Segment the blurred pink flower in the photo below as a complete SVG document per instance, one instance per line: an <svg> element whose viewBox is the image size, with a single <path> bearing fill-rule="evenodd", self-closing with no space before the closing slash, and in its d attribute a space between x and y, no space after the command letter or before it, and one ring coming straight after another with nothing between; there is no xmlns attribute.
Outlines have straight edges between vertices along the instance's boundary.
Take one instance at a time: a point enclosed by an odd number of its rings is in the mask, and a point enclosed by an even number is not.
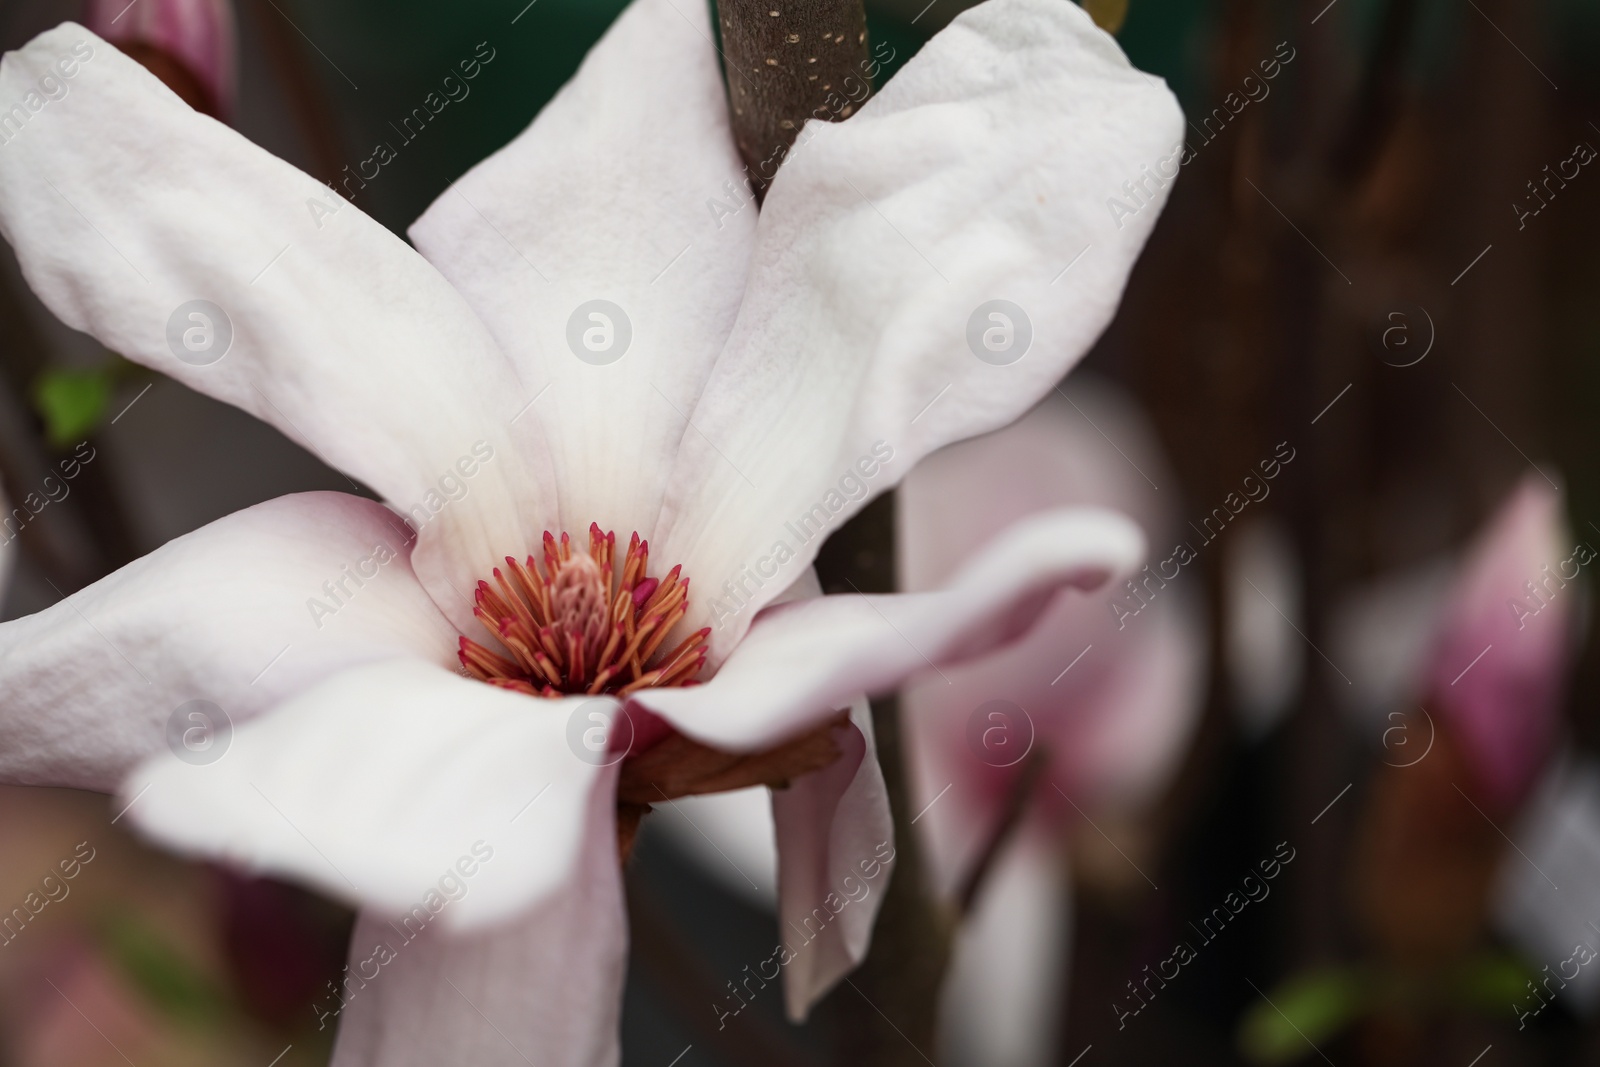
<svg viewBox="0 0 1600 1067"><path fill-rule="evenodd" d="M1463 744L1483 799L1504 811L1524 797L1551 749L1559 720L1566 673L1574 648L1573 618L1580 592L1577 583L1582 567L1596 558L1594 548L1573 540L1562 518L1561 495L1540 474L1529 474L1501 507L1468 554L1445 602L1435 643L1424 670L1426 700Z"/></svg>
<svg viewBox="0 0 1600 1067"><path fill-rule="evenodd" d="M141 59L139 47L151 48L180 63L208 94L212 113L225 120L232 115L237 92L236 20L232 0L86 0L84 20L86 27L109 42Z"/></svg>
<svg viewBox="0 0 1600 1067"><path fill-rule="evenodd" d="M1020 772L1028 735L1048 752L1047 770L1033 792L1028 823L995 868L961 936L946 991L946 1052L954 1062L1021 1066L1050 1062L1053 1023L1059 1016L1070 922L1065 828L1084 819L1131 813L1152 799L1171 773L1196 725L1204 694L1206 654L1197 575L1182 573L1158 587L1148 607L1120 621L1107 602L1117 591L1057 593L1033 631L1007 649L915 679L904 694L905 729L913 763L914 802L937 884L950 893L968 873ZM1112 507L1135 518L1154 552L1177 541L1172 488L1163 497L1154 485L1175 486L1152 432L1131 403L1110 389L1076 378L1011 427L946 448L923 462L906 480L899 502L902 583L908 591L934 587L967 555L1028 514L1068 506ZM1010 720L986 718L999 700Z"/></svg>
<svg viewBox="0 0 1600 1067"><path fill-rule="evenodd" d="M1037 816L1055 824L1078 818L1073 805L1086 810L1134 808L1161 785L1185 746L1199 709L1204 679L1204 630L1197 610L1197 576L1181 573L1157 591L1148 609L1120 621L1107 605L1112 592L1089 597L1073 590L1057 595L1034 630L1015 644L980 659L916 679L906 693L908 725L923 804L953 782L952 793L925 818L940 868L954 878L992 825L1021 767L1019 753L1001 757L975 750L970 729L977 708L999 699L1022 708L1050 758L1047 776L1035 797ZM1101 506L1128 514L1143 529L1148 545L1159 547L1179 540L1171 506L1145 478L1153 475L1173 486L1153 434L1129 403L1108 388L1074 380L1064 394L1049 397L1019 422L998 432L949 447L924 461L908 478L900 496L901 572L908 592L936 587L967 555L1028 515L1069 506Z"/></svg>

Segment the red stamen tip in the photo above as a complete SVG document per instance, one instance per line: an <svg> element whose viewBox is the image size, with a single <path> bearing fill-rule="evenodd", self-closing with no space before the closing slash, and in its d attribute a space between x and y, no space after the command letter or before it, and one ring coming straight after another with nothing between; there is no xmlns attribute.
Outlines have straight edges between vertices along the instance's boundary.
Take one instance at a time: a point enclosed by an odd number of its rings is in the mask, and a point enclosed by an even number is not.
<svg viewBox="0 0 1600 1067"><path fill-rule="evenodd" d="M659 586L659 580L652 578L647 578L636 585L632 593L632 598L635 608L642 607Z"/></svg>

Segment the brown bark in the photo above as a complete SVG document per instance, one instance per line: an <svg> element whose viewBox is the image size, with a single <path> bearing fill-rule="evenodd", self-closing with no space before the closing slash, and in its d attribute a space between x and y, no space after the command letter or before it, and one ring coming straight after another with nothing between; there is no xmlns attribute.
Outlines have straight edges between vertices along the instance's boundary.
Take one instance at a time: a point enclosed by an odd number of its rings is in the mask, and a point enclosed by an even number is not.
<svg viewBox="0 0 1600 1067"><path fill-rule="evenodd" d="M849 117L870 89L874 69L868 57L865 15L862 0L721 0L718 13L735 138L756 196L761 197L807 119L838 121Z"/></svg>

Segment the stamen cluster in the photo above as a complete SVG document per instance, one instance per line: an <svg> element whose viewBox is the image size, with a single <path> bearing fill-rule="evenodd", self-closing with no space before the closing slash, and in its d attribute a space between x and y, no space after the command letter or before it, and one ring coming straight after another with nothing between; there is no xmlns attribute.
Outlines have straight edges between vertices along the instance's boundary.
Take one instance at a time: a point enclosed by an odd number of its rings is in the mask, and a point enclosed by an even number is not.
<svg viewBox="0 0 1600 1067"><path fill-rule="evenodd" d="M494 569L494 584L479 580L473 612L510 655L504 656L464 636L460 640L459 660L474 677L490 684L531 695L551 697L573 694L625 696L639 689L691 685L707 657L709 627L694 631L669 651L657 656L660 646L688 609L688 582L677 565L661 579L647 577L648 544L633 533L619 575L614 564L615 535L590 524L588 551L574 550L568 534L544 533L542 570L531 554L523 563L508 555L505 570Z"/></svg>

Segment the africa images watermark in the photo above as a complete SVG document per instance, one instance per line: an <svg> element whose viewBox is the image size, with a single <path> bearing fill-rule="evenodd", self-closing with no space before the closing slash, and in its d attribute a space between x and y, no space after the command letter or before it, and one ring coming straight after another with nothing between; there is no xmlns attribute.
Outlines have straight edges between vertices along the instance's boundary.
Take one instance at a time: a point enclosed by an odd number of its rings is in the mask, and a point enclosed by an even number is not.
<svg viewBox="0 0 1600 1067"><path fill-rule="evenodd" d="M465 898L470 890L469 882L494 856L494 848L481 839L472 843L469 855L464 855L442 872L435 885L426 890L420 902L412 906L399 920L399 926L390 920L397 941L378 941L365 958L346 964L338 984L331 980L327 983L330 993L327 1006L312 1005L320 1030L325 1028L329 1020L337 1016L366 984L377 979L385 966L398 959L400 950L424 934L433 921L451 904ZM354 961L359 949L352 944L351 957Z"/></svg>
<svg viewBox="0 0 1600 1067"><path fill-rule="evenodd" d="M85 440L77 445L72 456L58 462L60 477L48 474L41 483L42 497L38 491L31 491L21 498L20 505L7 514L0 517L0 545L8 544L19 537L23 529L51 503L64 501L71 492L70 482L78 476L84 466L96 457L96 450Z"/></svg>
<svg viewBox="0 0 1600 1067"><path fill-rule="evenodd" d="M424 495L423 499L406 510L404 516L414 531L418 533L450 504L464 499L470 491L469 483L495 456L494 447L484 439L470 445L470 454L461 456L452 467L442 474Z"/></svg>
<svg viewBox="0 0 1600 1067"><path fill-rule="evenodd" d="M380 141L368 156L354 165L345 165L336 183L329 183L329 187L345 199L353 201L355 194L379 177L383 168L398 159L399 150L417 140L430 123L451 103L462 103L471 93L470 83L496 56L498 52L485 41L476 46L473 56L458 62L459 75L454 70L442 78L438 89L430 90L419 104L399 120L399 126L391 119L388 124L397 133L399 149L389 141ZM318 229L322 228L326 217L337 214L344 204L337 195L323 199L307 198L307 207Z"/></svg>
<svg viewBox="0 0 1600 1067"><path fill-rule="evenodd" d="M1524 581L1525 598L1519 597L1508 598L1508 606L1513 616L1519 622L1519 631L1526 627L1528 619L1536 616L1565 589L1567 583L1576 579L1582 567L1596 559L1596 550L1585 542L1578 542L1568 557L1557 564L1554 574L1549 563L1543 564L1539 579Z"/></svg>
<svg viewBox="0 0 1600 1067"><path fill-rule="evenodd" d="M1245 476L1241 484L1242 493L1230 492L1197 526L1191 521L1190 526L1201 536L1201 549L1216 540L1227 526L1250 504L1263 502L1271 492L1270 483L1296 456L1296 451L1285 441L1277 445L1273 457L1258 462L1259 477L1254 473ZM1158 592L1180 575L1182 568L1197 559L1200 551L1187 540L1176 545L1170 556L1155 565L1147 564L1139 576L1124 581L1125 593L1115 594L1107 604L1121 631L1129 619L1136 616L1155 599Z"/></svg>
<svg viewBox="0 0 1600 1067"><path fill-rule="evenodd" d="M366 582L376 578L384 565L399 557L399 552L385 544L379 543L353 565L345 563L337 576L324 582L321 588L324 597L311 596L307 601L307 609L316 628L320 630L326 618L335 615L352 600Z"/></svg>
<svg viewBox="0 0 1600 1067"><path fill-rule="evenodd" d="M80 73L80 63L87 63L96 54L93 47L86 39L74 43L70 50L57 58L50 70L40 76L23 97L4 111L0 111L0 148L4 147L20 136L30 120L50 103L64 99L71 91L70 81Z"/></svg>
<svg viewBox="0 0 1600 1067"><path fill-rule="evenodd" d="M849 117L872 93L872 80L878 76L883 66L896 58L896 50L886 42L878 42L872 49L873 58L861 61L859 67L865 80L848 75L841 79L839 90L827 84L822 87L826 94L823 103L817 107L793 144L777 144L767 158L755 165L755 174L747 164L743 169L743 183L729 179L722 184L727 200L707 198L706 206L718 230L724 229L726 218L737 214L756 201L752 189L765 187L772 180L779 166L810 142L822 123L838 121ZM783 120L782 128L793 129L793 121ZM813 81L819 76L811 75Z"/></svg>
<svg viewBox="0 0 1600 1067"><path fill-rule="evenodd" d="M795 933L799 949L791 948L787 939L776 946L770 955L756 964L754 972L748 963L743 969L744 979L736 985L732 979L726 983L732 995L722 998L737 1007L727 1008L715 1002L711 1005L719 1023L718 1030L725 1028L727 1019L739 1014L769 982L777 980L783 967L794 961L849 904L865 901L872 891L871 883L893 863L896 853L890 841L884 841L875 846L873 856L860 860L857 866L862 878L847 873L840 881L838 891L829 891L821 903L803 918L797 928L792 920L787 925ZM763 969L768 963L774 968L769 974ZM741 986L746 996L739 994Z"/></svg>
<svg viewBox="0 0 1600 1067"><path fill-rule="evenodd" d="M1260 876L1253 871L1242 879L1238 890L1230 890L1219 905L1201 920L1201 925L1189 924L1195 931L1202 946L1213 942L1230 923L1252 903L1265 900L1270 893L1270 884L1296 856L1296 852L1286 841L1276 844L1273 857L1259 861ZM1127 1020L1143 1011L1162 988L1179 977L1181 968L1198 957L1197 949L1186 940L1177 942L1171 954L1157 963L1153 974L1148 963L1143 969L1145 973L1137 987L1132 979L1125 984L1132 995L1127 1008L1114 1001L1111 1005L1118 1018L1120 1031L1126 1027Z"/></svg>
<svg viewBox="0 0 1600 1067"><path fill-rule="evenodd" d="M1578 142L1568 157L1555 165L1555 171L1548 163L1543 169L1543 176L1536 185L1534 179L1526 182L1530 195L1512 204L1512 209L1517 218L1519 231L1525 229L1529 218L1539 215L1556 197L1560 191L1566 188L1567 183L1580 175L1581 169L1596 158L1596 150L1586 142Z"/></svg>
<svg viewBox="0 0 1600 1067"><path fill-rule="evenodd" d="M1297 56L1297 52L1285 41L1277 44L1273 57L1258 62L1260 77L1253 74L1243 77L1239 89L1228 92L1220 105L1200 120L1200 126L1190 125L1203 139L1198 142L1201 148L1218 139L1229 124L1251 104L1264 101L1271 92L1270 84ZM1139 177L1124 182L1121 190L1123 197L1109 196L1105 203L1111 219L1119 230L1123 228L1125 220L1138 214L1151 204L1160 201L1159 193L1176 178L1180 168L1197 158L1198 149L1186 139L1175 145L1169 154L1156 162L1153 168L1148 164L1141 166Z"/></svg>
<svg viewBox="0 0 1600 1067"><path fill-rule="evenodd" d="M322 583L319 594L307 598L306 608L315 627L320 631L328 618L337 614L352 601L367 583L379 577L382 568L403 554L406 532L397 526L396 531L400 545L378 542L364 555L352 564L344 564L337 574ZM406 511L404 518L413 533L419 532L441 514L449 505L465 498L470 493L470 483L495 456L494 447L485 440L479 440L432 484L421 500Z"/></svg>
<svg viewBox="0 0 1600 1067"><path fill-rule="evenodd" d="M0 922L0 947L8 947L24 929L52 903L65 901L71 890L69 883L79 875L84 867L95 858L97 852L87 840L76 845L73 855L58 862L56 866L41 878L37 890L30 890L25 896L22 904L14 908Z"/></svg>
<svg viewBox="0 0 1600 1067"><path fill-rule="evenodd" d="M723 583L722 595L712 599L708 606L712 627L720 631L728 620L738 615L755 597L758 590L777 577L782 567L797 556L796 545L806 545L825 537L849 502L860 502L868 496L868 484L895 456L894 448L882 439L874 442L869 451L856 460L813 506L794 519L784 523L784 530L788 537L779 537L767 552Z"/></svg>

